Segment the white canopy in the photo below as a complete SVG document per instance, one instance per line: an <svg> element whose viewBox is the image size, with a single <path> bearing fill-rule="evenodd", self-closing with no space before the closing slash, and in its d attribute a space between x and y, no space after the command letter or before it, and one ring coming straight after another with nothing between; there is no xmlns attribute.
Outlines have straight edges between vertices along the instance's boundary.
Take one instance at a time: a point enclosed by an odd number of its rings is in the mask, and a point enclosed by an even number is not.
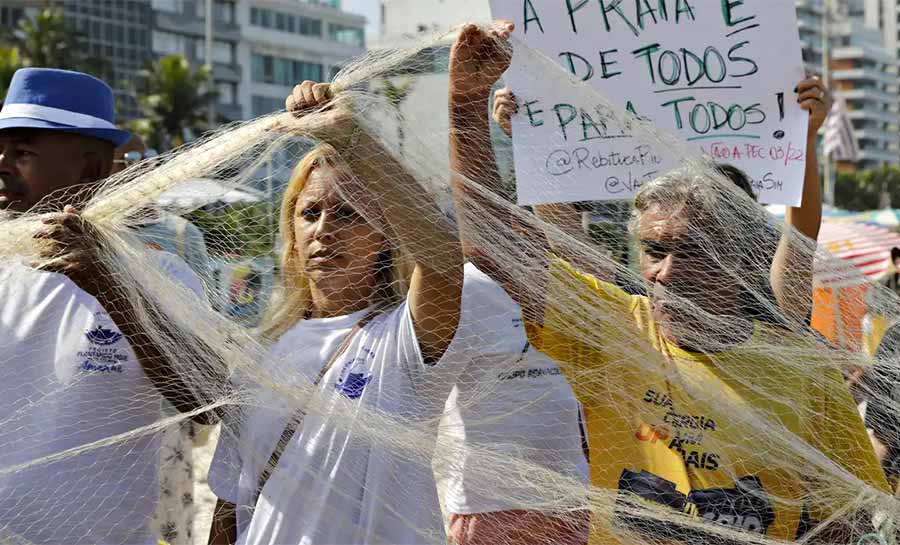
<svg viewBox="0 0 900 545"><path fill-rule="evenodd" d="M228 204L243 203L254 203L264 201L265 195L261 192L247 187L235 188L212 179L198 178L184 181L160 195L156 202L160 207L194 208L216 202L223 202Z"/></svg>

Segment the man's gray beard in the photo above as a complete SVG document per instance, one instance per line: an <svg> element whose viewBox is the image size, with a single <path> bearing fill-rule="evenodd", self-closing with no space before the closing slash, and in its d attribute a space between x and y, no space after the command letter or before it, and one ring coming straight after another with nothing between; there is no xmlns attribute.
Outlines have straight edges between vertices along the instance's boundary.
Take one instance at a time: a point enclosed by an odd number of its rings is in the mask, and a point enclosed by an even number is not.
<svg viewBox="0 0 900 545"><path fill-rule="evenodd" d="M678 344L696 351L713 353L725 351L748 339L752 333L753 321L745 317L714 315L702 310L697 306L682 299L675 302L670 301L665 312L672 315L689 317L685 319L669 319L657 325L666 330L678 340Z"/></svg>

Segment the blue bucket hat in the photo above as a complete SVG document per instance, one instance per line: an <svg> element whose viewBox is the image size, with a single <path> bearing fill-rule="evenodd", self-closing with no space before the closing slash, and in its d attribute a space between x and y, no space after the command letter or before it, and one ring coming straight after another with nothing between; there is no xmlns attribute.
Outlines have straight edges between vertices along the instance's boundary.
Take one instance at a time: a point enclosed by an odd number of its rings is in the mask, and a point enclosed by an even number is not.
<svg viewBox="0 0 900 545"><path fill-rule="evenodd" d="M83 73L65 70L41 68L23 68L14 72L0 115L0 130L15 128L30 128L75 133L109 141L119 147L130 139L131 133L116 128L114 98L111 88L102 80Z"/></svg>

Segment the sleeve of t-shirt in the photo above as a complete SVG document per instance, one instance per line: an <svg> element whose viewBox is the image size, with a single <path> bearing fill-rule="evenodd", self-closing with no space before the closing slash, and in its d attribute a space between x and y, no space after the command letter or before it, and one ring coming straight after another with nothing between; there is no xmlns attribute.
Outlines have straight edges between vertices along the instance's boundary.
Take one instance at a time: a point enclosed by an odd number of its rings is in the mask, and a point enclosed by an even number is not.
<svg viewBox="0 0 900 545"><path fill-rule="evenodd" d="M187 265L183 259L176 255L164 251L154 250L153 255L160 267L161 271L173 281L193 292L201 300L206 301L206 298L203 287L203 283L196 273Z"/></svg>
<svg viewBox="0 0 900 545"><path fill-rule="evenodd" d="M439 360L434 363L426 363L422 355L408 301L404 301L400 307L393 311L389 320L395 324L397 344L392 350L396 350L395 358L404 366L407 374L415 389L417 398L434 406L442 405L448 396L458 376L464 368L469 346L465 344L465 337L459 326L455 336Z"/></svg>
<svg viewBox="0 0 900 545"><path fill-rule="evenodd" d="M241 472L241 457L235 427L223 421L220 432L215 452L209 467L207 479L209 487L218 499L235 504L239 503L239 496L238 489Z"/></svg>
<svg viewBox="0 0 900 545"><path fill-rule="evenodd" d="M193 223L187 223L186 230L185 259L190 267L202 281L204 283L209 283L211 278L210 263L208 252L202 232Z"/></svg>
<svg viewBox="0 0 900 545"><path fill-rule="evenodd" d="M881 491L887 492L888 488L885 476L880 464L876 458L869 438L848 388L844 385L840 372L835 369L828 371L824 377L813 382L810 391L813 397L811 405L813 416L807 432L809 442L823 454L869 486ZM813 493L816 502L811 508L811 513L816 520L822 520L835 510L847 502L850 496L855 496L857 492L848 490L845 498L834 498L836 503L829 503L822 494Z"/></svg>
<svg viewBox="0 0 900 545"><path fill-rule="evenodd" d="M538 349L558 362L580 400L586 392L581 392L579 385L591 382L580 380L581 373L595 369L597 363L617 355L608 353L609 349L618 350L618 344L627 349L631 345L623 335L634 335L627 328L635 323L635 309L638 297L629 294L615 285L598 279L589 274L579 271L563 260L556 258L550 263L550 277L547 288L544 319L542 324L529 323L527 328L529 341ZM642 345L634 347L636 351L643 349Z"/></svg>
<svg viewBox="0 0 900 545"><path fill-rule="evenodd" d="M448 399L440 429L440 454L446 457L436 470L445 483L445 506L450 513L469 514L526 509L534 509L533 499L546 493L546 475L552 472L573 482L588 482L589 478L580 429L580 409L570 388L553 361L533 350L522 375L509 373L500 377L489 371L496 367L478 358L462 374L452 395ZM500 463L510 468L528 466L539 470L509 471L510 479L502 479L485 486L485 466Z"/></svg>
<svg viewBox="0 0 900 545"><path fill-rule="evenodd" d="M454 337L439 361L431 365L423 362L408 301L395 311L398 322L398 332L397 337L400 341L400 360L406 363L413 379L420 389L419 393L443 405L457 379L475 357L502 352L507 344L500 334L501 329L497 325L496 320L509 319L509 305L514 305L507 295L485 275L470 265L466 265L460 307L460 316Z"/></svg>

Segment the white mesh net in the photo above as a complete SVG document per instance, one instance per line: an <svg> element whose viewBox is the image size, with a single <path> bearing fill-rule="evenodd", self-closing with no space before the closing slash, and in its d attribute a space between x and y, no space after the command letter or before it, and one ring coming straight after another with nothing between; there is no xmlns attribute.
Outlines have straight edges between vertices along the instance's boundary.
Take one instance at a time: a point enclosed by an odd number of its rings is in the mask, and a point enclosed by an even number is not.
<svg viewBox="0 0 900 545"><path fill-rule="evenodd" d="M510 140L490 122L491 88L508 64L508 44L493 30L468 27L433 42L369 55L346 67L328 88L306 84L290 99L297 112L282 112L231 127L162 157L144 162L112 177L81 206L80 218L23 214L3 219L1 292L0 531L3 543L190 543L188 532L163 534L150 523L158 504L198 475L165 473L160 499L160 467L183 457L191 442L163 450L161 436L194 422L221 426L208 482L220 502L212 524L212 542L291 544L398 543L641 543L892 542L900 507L887 483L897 477L897 361L890 334L876 366L861 352L833 342L808 325L818 275L888 324L899 315L897 298L770 216L722 170L674 138L631 116L517 41L514 53L533 56L548 84L574 88L583 99L602 106L604 125L675 152L682 164L645 184L635 202L603 205L616 213L593 239L580 225L586 205L515 206L513 177ZM281 185L282 209L217 197L204 207L170 198L161 213L160 196L200 183L235 191ZM214 267L195 274L172 253L191 258L197 226L203 231ZM854 379L853 392L867 403L866 423L885 450L880 465L843 374ZM450 50L449 109L447 76L429 71ZM389 87L410 91L399 102ZM638 263L623 262L631 246Z"/></svg>

